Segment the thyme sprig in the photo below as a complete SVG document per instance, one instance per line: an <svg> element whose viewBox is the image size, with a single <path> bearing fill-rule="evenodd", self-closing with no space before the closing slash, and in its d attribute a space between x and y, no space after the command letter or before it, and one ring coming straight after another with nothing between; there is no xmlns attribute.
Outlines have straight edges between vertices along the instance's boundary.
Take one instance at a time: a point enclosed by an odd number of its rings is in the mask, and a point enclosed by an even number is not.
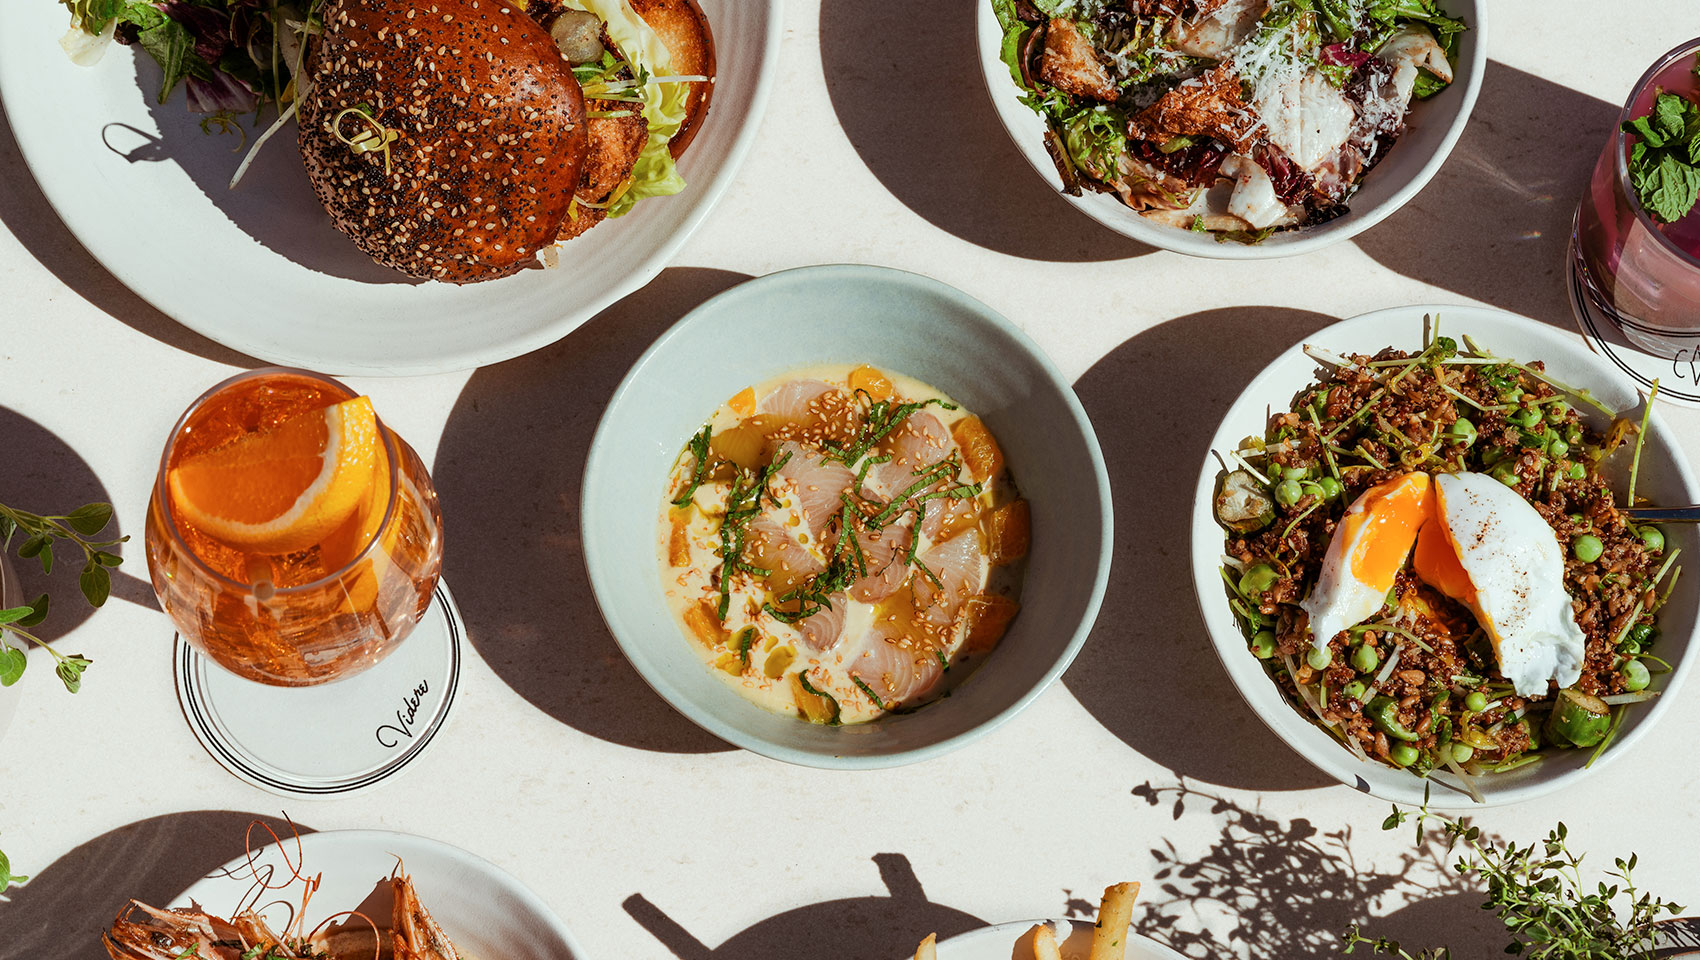
<svg viewBox="0 0 1700 960"><path fill-rule="evenodd" d="M1505 952L1543 960L1652 960L1654 954L1653 924L1661 914L1679 915L1684 908L1638 889L1631 878L1638 856L1614 859L1614 869L1606 873L1614 882L1601 881L1593 891L1586 890L1579 870L1585 857L1567 848L1567 828L1561 821L1541 843L1500 845L1482 834L1480 828L1430 811L1426 804L1415 812L1394 807L1382 828L1390 831L1414 819L1417 843L1422 844L1429 824L1436 823L1451 847L1461 844L1467 849L1455 867L1460 874L1477 873L1487 882L1488 898L1482 908L1496 911L1511 938ZM1369 947L1371 954L1393 956L1406 960L1449 960L1450 948L1440 947L1413 954L1387 938L1367 938L1355 924L1343 937L1343 953L1351 954L1357 946Z"/></svg>

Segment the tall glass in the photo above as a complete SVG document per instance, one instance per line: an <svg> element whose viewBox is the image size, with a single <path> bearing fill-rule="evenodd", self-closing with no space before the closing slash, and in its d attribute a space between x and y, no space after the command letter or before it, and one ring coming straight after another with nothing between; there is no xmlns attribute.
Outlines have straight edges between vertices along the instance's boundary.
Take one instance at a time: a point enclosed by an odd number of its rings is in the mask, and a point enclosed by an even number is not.
<svg viewBox="0 0 1700 960"><path fill-rule="evenodd" d="M1700 87L1694 73L1700 38L1686 43L1660 58L1637 83L1598 162L1578 211L1573 244L1584 293L1597 312L1618 322L1627 338L1643 349L1668 358L1693 345L1700 332L1700 208L1671 224L1656 223L1645 210L1630 185L1628 163L1635 136L1622 130L1622 123L1648 114L1660 90L1694 98Z"/></svg>
<svg viewBox="0 0 1700 960"><path fill-rule="evenodd" d="M274 368L244 373L213 387L185 412L164 449L149 508L146 541L150 573L158 598L185 640L210 659L244 678L272 685L301 686L331 682L372 667L407 637L429 606L442 563L441 518L436 492L418 455L379 421L383 458L352 517L308 548L287 554L265 555L236 547L199 528L175 506L168 481L171 469L189 458L358 396L341 383L306 371Z"/></svg>

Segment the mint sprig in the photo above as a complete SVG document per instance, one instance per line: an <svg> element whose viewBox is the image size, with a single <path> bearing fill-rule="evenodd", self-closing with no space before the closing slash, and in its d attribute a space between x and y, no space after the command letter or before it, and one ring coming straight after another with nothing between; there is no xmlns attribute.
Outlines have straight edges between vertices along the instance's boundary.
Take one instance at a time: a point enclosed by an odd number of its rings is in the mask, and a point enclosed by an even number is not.
<svg viewBox="0 0 1700 960"><path fill-rule="evenodd" d="M1638 138L1632 148L1629 163L1631 185L1644 208L1659 222L1670 223L1688 215L1700 197L1700 104L1676 94L1660 91L1649 113L1626 122L1622 129Z"/></svg>

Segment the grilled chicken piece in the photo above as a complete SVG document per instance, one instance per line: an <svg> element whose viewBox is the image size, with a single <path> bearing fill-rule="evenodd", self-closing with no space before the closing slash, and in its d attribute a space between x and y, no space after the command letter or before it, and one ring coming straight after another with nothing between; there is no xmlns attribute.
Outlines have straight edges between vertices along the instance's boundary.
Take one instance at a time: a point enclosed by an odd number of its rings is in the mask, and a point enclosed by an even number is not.
<svg viewBox="0 0 1700 960"><path fill-rule="evenodd" d="M1248 150L1254 139L1252 135L1258 123L1241 96L1241 81L1228 64L1221 64L1198 77L1184 81L1129 121L1130 137L1160 144L1178 136L1209 136L1229 144L1241 152Z"/></svg>
<svg viewBox="0 0 1700 960"><path fill-rule="evenodd" d="M1052 18L1047 28L1039 65L1039 77L1048 83L1071 94L1107 102L1115 101L1119 93L1090 42L1072 21Z"/></svg>
<svg viewBox="0 0 1700 960"><path fill-rule="evenodd" d="M629 177L648 139L648 124L641 114L641 105L603 100L589 100L587 104L586 128L588 147L582 176L571 215L563 224L559 239L568 240L581 235L606 218L606 210L586 204L606 204ZM598 114L625 114L614 116L602 116Z"/></svg>

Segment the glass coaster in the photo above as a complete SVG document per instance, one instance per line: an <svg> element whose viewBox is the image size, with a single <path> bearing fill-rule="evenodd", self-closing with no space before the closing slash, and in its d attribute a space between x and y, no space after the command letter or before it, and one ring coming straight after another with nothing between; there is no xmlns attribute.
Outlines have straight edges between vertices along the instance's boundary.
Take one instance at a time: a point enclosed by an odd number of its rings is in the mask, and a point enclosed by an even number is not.
<svg viewBox="0 0 1700 960"><path fill-rule="evenodd" d="M1638 325L1634 321L1602 311L1589 297L1587 291L1588 279L1572 240L1569 262L1569 291L1574 317L1591 350L1606 358L1645 389L1651 390L1654 379L1658 380L1658 399L1684 406L1700 406L1700 333L1689 335L1656 334L1657 340L1649 339L1650 331L1630 340Z"/></svg>
<svg viewBox="0 0 1700 960"><path fill-rule="evenodd" d="M371 787L395 775L422 752L442 726L455 697L460 674L463 624L447 587L439 579L432 603L410 635L386 658L362 673L328 684L304 687L278 687L245 680L223 669L176 637L174 667L178 699L194 735L219 764L247 783L287 796L340 796Z"/></svg>

